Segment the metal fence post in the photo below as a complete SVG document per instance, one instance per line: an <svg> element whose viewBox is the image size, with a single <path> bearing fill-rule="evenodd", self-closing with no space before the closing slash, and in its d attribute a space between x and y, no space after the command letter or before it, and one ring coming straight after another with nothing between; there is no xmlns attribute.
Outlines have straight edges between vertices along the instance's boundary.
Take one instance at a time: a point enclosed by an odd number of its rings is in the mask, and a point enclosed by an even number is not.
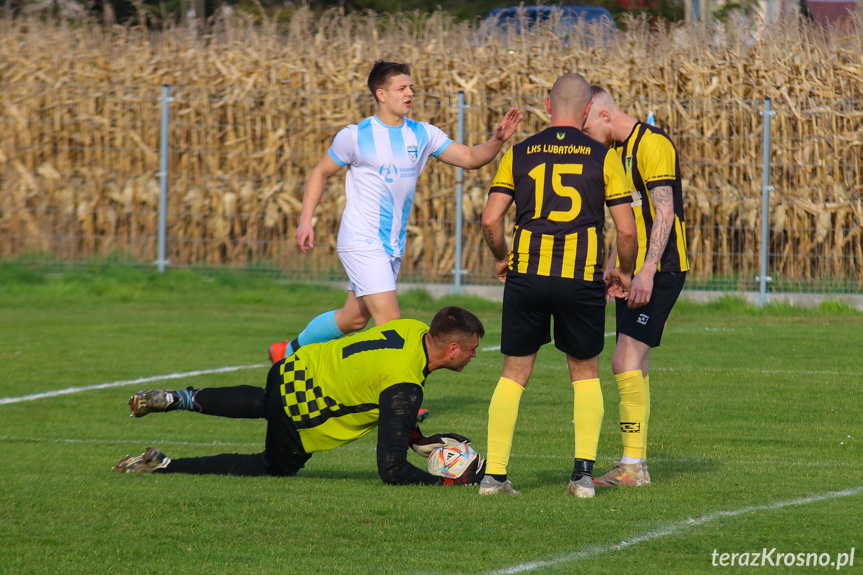
<svg viewBox="0 0 863 575"><path fill-rule="evenodd" d="M457 167L456 172L456 203L455 234L455 260L453 272L454 276L454 282L450 293L460 294L464 293L464 288L462 284L462 277L465 271L462 267L463 227L463 199L464 171L462 167ZM466 108L464 91L458 91L458 111L457 132L456 141L460 144L464 144L464 113Z"/></svg>
<svg viewBox="0 0 863 575"><path fill-rule="evenodd" d="M158 265L158 272L163 273L166 265L170 263L166 259L166 233L168 178L168 166L169 140L168 136L169 124L169 104L173 100L170 96L170 86L166 84L162 86L162 96L160 100L162 104L160 144L160 169L159 173L160 183L159 217L158 226L158 258L154 263Z"/></svg>
<svg viewBox="0 0 863 575"><path fill-rule="evenodd" d="M767 292L767 283L773 279L768 274L769 226L769 193L772 188L769 183L770 177L771 135L770 130L772 113L771 108L771 100L768 96L764 101L764 109L762 113L764 119L763 138L762 144L763 150L763 172L761 217L760 268L760 275L756 278L759 282L759 292L756 298L756 305L760 307L769 303L770 296Z"/></svg>

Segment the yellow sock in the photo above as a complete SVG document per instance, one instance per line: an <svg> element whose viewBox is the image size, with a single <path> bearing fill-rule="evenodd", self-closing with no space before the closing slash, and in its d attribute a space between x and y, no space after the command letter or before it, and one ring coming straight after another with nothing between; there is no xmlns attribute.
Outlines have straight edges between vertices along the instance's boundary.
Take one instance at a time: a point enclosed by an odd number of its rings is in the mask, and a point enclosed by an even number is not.
<svg viewBox="0 0 863 575"><path fill-rule="evenodd" d="M642 433L643 437L643 452L642 459L646 459L647 447L647 433L650 414L650 406L651 408L650 400L649 379L649 375L644 377L646 399L646 409Z"/></svg>
<svg viewBox="0 0 863 575"><path fill-rule="evenodd" d="M619 405L620 421L623 443L623 456L640 459L644 458L644 437L647 395L641 370L637 370L615 375L619 390L621 400Z"/></svg>
<svg viewBox="0 0 863 575"><path fill-rule="evenodd" d="M574 410L573 414L575 431L575 458L595 461L604 409L603 400L599 378L572 382L574 393Z"/></svg>
<svg viewBox="0 0 863 575"><path fill-rule="evenodd" d="M486 474L506 474L512 446L512 442L520 401L524 388L513 380L501 377L494 391L489 408L488 437L488 448Z"/></svg>

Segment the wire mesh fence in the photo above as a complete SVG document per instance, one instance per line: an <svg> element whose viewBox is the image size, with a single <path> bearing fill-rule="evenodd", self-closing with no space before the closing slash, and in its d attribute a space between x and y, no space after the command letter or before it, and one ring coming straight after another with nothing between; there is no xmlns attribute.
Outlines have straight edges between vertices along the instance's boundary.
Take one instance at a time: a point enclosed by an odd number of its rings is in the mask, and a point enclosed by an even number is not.
<svg viewBox="0 0 863 575"><path fill-rule="evenodd" d="M770 141L763 139L763 101L705 98L619 101L620 107L643 119L650 110L679 147L686 202L686 225L693 266L686 289L754 291L759 273L763 146L771 146L768 268L772 291L862 293L863 201L863 107L858 99L776 101ZM375 112L369 94L292 90L276 84L264 91L173 86L170 104L166 259L173 267L232 268L305 280L343 279L334 240L345 201L343 173L332 178L316 215L316 248L302 256L293 244L306 176L327 150L338 130ZM69 265L109 263L151 267L158 257L161 86L48 86L34 94L31 84L0 83L0 258L7 261ZM464 174L462 246L456 246L456 169L431 160L418 184L402 271L402 280L451 284L457 251L461 249L464 285L494 284L492 257L481 241L480 216L498 162ZM510 103L501 99L467 97L464 140L469 146L486 140ZM456 137L456 92L416 95L413 118L432 122ZM544 102L521 101L526 116L514 141L545 127Z"/></svg>

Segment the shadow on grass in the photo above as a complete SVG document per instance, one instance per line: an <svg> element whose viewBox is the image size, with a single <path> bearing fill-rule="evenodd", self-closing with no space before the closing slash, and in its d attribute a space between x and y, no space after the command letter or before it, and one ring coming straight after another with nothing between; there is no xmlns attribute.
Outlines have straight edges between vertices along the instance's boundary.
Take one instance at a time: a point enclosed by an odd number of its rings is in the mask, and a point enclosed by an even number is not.
<svg viewBox="0 0 863 575"><path fill-rule="evenodd" d="M659 458L654 461L648 460L649 471L651 475L651 482L669 481L677 477L684 476L694 477L716 472L725 465L721 460L679 458L681 459ZM538 471L533 477L526 476L522 478L526 486L537 487L565 484L569 481L571 474L571 462L556 469ZM612 468L614 461L600 459L596 464L594 470L594 477L600 476Z"/></svg>
<svg viewBox="0 0 863 575"><path fill-rule="evenodd" d="M311 469L307 467L299 471L295 478L312 479L354 480L380 480L379 475L374 469L364 470L339 470Z"/></svg>

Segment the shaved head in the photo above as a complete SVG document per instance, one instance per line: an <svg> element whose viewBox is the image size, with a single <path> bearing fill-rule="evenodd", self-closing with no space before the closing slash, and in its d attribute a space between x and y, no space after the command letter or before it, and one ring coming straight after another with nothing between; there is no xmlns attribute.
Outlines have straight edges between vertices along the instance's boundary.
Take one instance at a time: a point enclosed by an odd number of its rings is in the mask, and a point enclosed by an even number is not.
<svg viewBox="0 0 863 575"><path fill-rule="evenodd" d="M553 85L549 98L551 111L553 117L565 118L570 119L575 118L579 119L577 127L581 127L581 119L591 99L590 85L581 75L574 73L567 73L558 78Z"/></svg>
<svg viewBox="0 0 863 575"><path fill-rule="evenodd" d="M605 109L611 109L616 107L610 94L603 87L596 85L590 85L591 97L591 101L594 107Z"/></svg>
<svg viewBox="0 0 863 575"><path fill-rule="evenodd" d="M587 119L583 126L583 131L592 138L609 147L614 141L620 141L620 132L626 132L623 139L631 127L628 122L630 118L620 110L607 90L597 85L590 85L590 97L591 105Z"/></svg>

